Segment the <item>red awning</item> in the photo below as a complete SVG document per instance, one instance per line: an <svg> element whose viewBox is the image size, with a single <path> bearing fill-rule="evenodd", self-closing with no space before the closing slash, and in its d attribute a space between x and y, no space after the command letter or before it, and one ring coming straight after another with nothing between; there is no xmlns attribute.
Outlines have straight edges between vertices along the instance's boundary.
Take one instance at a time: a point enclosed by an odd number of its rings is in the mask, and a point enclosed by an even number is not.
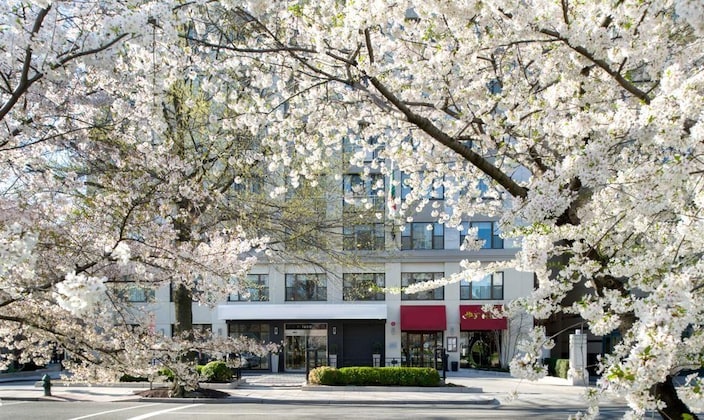
<svg viewBox="0 0 704 420"><path fill-rule="evenodd" d="M446 328L446 313L444 305L413 306L401 305L401 329L405 331L444 331Z"/></svg>
<svg viewBox="0 0 704 420"><path fill-rule="evenodd" d="M492 318L490 314L486 314L482 309L482 305L460 305L460 326L461 330L502 330L507 329L507 322L506 318Z"/></svg>

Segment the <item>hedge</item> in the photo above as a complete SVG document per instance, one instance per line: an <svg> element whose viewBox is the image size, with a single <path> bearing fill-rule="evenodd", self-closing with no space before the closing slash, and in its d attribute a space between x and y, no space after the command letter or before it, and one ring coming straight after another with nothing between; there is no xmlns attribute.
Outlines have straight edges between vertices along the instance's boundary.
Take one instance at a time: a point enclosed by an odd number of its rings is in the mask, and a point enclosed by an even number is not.
<svg viewBox="0 0 704 420"><path fill-rule="evenodd" d="M402 367L345 367L338 369L330 367L321 367L311 370L308 379L311 384L328 385L391 386L438 386L440 383L440 376L437 370L432 368Z"/></svg>
<svg viewBox="0 0 704 420"><path fill-rule="evenodd" d="M202 376L204 376L207 382L229 382L232 378L233 374L231 369L222 361L212 361L203 366L201 372Z"/></svg>
<svg viewBox="0 0 704 420"><path fill-rule="evenodd" d="M560 377L561 378L567 379L568 375L569 365L569 360L567 359L557 359L555 366L555 370L556 376Z"/></svg>

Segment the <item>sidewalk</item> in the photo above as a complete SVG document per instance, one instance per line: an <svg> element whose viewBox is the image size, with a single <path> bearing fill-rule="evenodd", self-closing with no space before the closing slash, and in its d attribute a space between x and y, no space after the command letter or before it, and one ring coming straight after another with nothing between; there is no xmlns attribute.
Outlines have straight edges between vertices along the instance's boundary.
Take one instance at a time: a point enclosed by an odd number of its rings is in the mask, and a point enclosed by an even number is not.
<svg viewBox="0 0 704 420"><path fill-rule="evenodd" d="M446 383L454 386L425 388L413 387L334 387L305 385L305 374L246 373L242 382L234 389L221 384L216 388L230 394L229 398L212 400L202 399L166 399L142 398L134 393L149 387L149 383L125 383L102 385L69 384L65 385L54 379L51 397L45 397L43 388L39 384L26 381L39 381L45 372L16 378L12 382L8 377L0 378L0 400L87 401L109 402L114 401L189 402L310 404L496 404L515 399L511 395L516 392L520 395L530 396L531 400L543 398L553 400L558 399L566 404L583 405L584 387L572 386L560 378L546 378L534 383L518 380L505 373L467 370L448 372ZM58 372L49 372L52 378L58 378Z"/></svg>

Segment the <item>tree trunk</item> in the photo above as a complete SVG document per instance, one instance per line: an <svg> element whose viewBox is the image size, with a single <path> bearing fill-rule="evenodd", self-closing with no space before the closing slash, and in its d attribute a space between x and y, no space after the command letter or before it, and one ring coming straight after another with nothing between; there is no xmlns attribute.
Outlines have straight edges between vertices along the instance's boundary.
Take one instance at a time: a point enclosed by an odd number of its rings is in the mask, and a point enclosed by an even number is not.
<svg viewBox="0 0 704 420"><path fill-rule="evenodd" d="M173 335L175 336L184 332L188 332L192 331L192 299L190 291L182 284L179 283L173 291L173 298L175 309L175 313L176 323L174 327Z"/></svg>
<svg viewBox="0 0 704 420"><path fill-rule="evenodd" d="M690 411L686 404L684 404L678 395L674 385L672 376L668 375L665 381L655 385L651 390L651 395L665 403L667 407L657 410L663 419L692 420L699 419L696 415Z"/></svg>

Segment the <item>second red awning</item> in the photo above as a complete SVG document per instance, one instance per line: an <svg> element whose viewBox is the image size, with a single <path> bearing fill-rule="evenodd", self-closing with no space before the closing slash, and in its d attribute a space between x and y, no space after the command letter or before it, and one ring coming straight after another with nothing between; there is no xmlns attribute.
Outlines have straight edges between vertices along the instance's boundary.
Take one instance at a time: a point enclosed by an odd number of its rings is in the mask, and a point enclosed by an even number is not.
<svg viewBox="0 0 704 420"><path fill-rule="evenodd" d="M460 305L460 327L462 331L471 330L503 330L507 328L507 322L506 318L494 318L489 314L485 313L482 309L482 305Z"/></svg>

